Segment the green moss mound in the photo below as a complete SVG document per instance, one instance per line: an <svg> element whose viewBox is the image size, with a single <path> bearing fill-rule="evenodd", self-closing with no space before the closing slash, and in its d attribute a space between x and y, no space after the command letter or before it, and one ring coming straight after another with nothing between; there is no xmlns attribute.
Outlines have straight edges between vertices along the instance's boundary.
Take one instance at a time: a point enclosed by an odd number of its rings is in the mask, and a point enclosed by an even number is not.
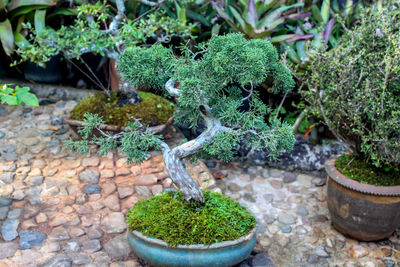
<svg viewBox="0 0 400 267"><path fill-rule="evenodd" d="M346 176L361 183L379 186L389 186L400 185L400 170L396 169L381 169L367 163L363 160L357 158L352 155L343 155L337 159L335 163L337 170Z"/></svg>
<svg viewBox="0 0 400 267"><path fill-rule="evenodd" d="M207 245L220 242L237 239L249 233L256 225L256 220L254 216L236 202L227 197L215 192L204 191L205 201L204 205L192 201L186 202L179 191L169 191L138 202L127 214L127 224L130 231L136 230L142 233L146 236L163 240L172 246L182 245L199 244Z"/></svg>
<svg viewBox="0 0 400 267"><path fill-rule="evenodd" d="M133 120L129 117L135 116L133 117L140 119L143 124L147 126L154 126L167 123L168 119L172 117L175 110L174 104L159 96L148 92L138 92L142 100L139 104L130 104L119 107L117 103L119 99L116 92L111 92L111 98L106 95L105 92L99 92L94 95L81 100L74 108L71 112L70 119L83 120L85 113L91 113L100 115L102 117L106 124L112 125L116 125L120 127L126 126L128 122Z"/></svg>

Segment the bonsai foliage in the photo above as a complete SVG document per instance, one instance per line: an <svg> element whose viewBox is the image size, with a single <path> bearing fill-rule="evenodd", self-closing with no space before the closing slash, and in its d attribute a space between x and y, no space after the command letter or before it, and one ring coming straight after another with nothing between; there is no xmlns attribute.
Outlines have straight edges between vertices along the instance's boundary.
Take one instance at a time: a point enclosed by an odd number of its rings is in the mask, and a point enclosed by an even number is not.
<svg viewBox="0 0 400 267"><path fill-rule="evenodd" d="M310 89L305 95L313 106L319 109L326 123L334 134L349 145L355 155L377 166L400 166L400 68L400 17L399 0L386 2L384 7L371 9L364 13L356 27L345 34L339 46L334 50L318 55L308 69L308 73L304 77Z"/></svg>
<svg viewBox="0 0 400 267"><path fill-rule="evenodd" d="M257 148L268 150L270 157L275 158L283 151L291 149L295 140L290 126L275 119L269 126L264 121L269 110L262 102L253 88L267 79L272 79L274 92L285 92L294 88L294 82L288 69L278 61L277 51L270 42L263 40L247 40L240 34L231 34L224 36L215 36L207 43L200 46L198 54L187 50L182 57L175 57L171 50L158 45L148 48L129 48L122 54L119 67L125 79L135 87L146 86L150 83L159 87L165 83L165 92L176 98L176 111L174 117L176 121L194 127L202 120L207 128L200 136L172 149L157 136L150 133L134 118L125 132L117 135L121 140L105 132L101 138L88 141L89 133L102 122L97 115L86 115L85 127L81 130L84 140L76 142L70 142L69 146L75 151L86 152L87 143L96 143L101 145L100 153L105 153L119 145L128 156L128 160L136 159L140 161L145 159L145 152L152 147L162 149L166 166L171 178L181 191L186 200L192 199L204 203L204 196L197 183L193 181L186 170L182 159L189 157L213 157L228 161L233 159L235 147L243 140Z"/></svg>

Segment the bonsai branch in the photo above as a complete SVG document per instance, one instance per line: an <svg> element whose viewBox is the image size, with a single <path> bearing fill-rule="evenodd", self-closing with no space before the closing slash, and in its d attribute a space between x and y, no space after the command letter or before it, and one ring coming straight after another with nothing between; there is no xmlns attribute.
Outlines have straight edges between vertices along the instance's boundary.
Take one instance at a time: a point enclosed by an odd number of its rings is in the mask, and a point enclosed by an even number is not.
<svg viewBox="0 0 400 267"><path fill-rule="evenodd" d="M174 87L175 83L176 82L172 79L170 79L166 82L165 87L165 88L168 92L170 94L175 97L177 97L181 94L180 93L179 89L178 89Z"/></svg>

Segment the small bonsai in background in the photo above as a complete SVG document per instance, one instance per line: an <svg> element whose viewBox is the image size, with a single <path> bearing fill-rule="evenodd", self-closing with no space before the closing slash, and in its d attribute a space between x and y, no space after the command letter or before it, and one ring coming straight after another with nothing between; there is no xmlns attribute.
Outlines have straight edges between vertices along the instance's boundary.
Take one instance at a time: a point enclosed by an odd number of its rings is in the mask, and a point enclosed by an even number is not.
<svg viewBox="0 0 400 267"><path fill-rule="evenodd" d="M135 87L148 87L165 88L165 91L176 99L176 111L174 117L177 121L195 127L199 121L204 121L206 129L201 135L174 148L169 147L160 137L149 132L140 121L134 118L125 131L115 135L103 132L101 137L89 140L90 132L104 122L96 115L86 114L85 126L79 130L84 140L68 142L68 147L77 152L85 153L89 152L88 144L100 144L99 154L105 154L110 150L120 146L130 162L134 159L138 162L145 160L149 149L161 149L167 170L174 183L179 189L186 201L192 200L204 204L204 195L198 184L190 176L183 162L183 158L215 157L225 161L233 160L234 150L243 139L255 147L268 149L270 157L274 158L284 151L292 149L295 140L290 126L277 120L267 125L264 118L270 110L263 104L254 88L267 79L273 80L273 90L286 92L294 88L294 82L288 69L278 61L277 51L270 42L263 40L247 40L240 34L230 34L225 36L215 36L207 43L200 45L197 55L188 50L179 58L174 56L171 50L158 45L147 48L136 47L127 49L122 55L119 67L123 77ZM243 109L243 103L248 101L248 109Z"/></svg>
<svg viewBox="0 0 400 267"><path fill-rule="evenodd" d="M94 74L88 65L81 57L86 53L92 53L104 56L113 61L118 66L121 54L127 47L152 43L169 43L173 37L186 38L190 36L193 25L180 18L176 19L166 16L166 11L160 8L169 1L164 0L155 2L143 0L137 2L152 7L134 19L127 19L126 14L125 0L116 0L115 7L106 1L97 1L93 4L85 3L76 7L77 18L71 26L62 26L57 31L48 27L34 28L30 23L24 24L24 29L31 33L27 37L31 43L19 47L16 51L21 60L15 64L26 61L30 61L42 66L56 55L61 55L67 59L76 59L81 61L87 68L93 77L92 81L96 83L111 98L110 88L106 88ZM140 97L137 92L138 88L134 88L120 78L118 88L127 98L127 103L136 103L140 101ZM116 69L119 77L118 69Z"/></svg>
<svg viewBox="0 0 400 267"><path fill-rule="evenodd" d="M304 94L314 108L318 110L331 130L338 139L346 143L352 152L352 156L343 156L335 162L338 170L349 177L362 182L379 185L389 185L400 184L400 71L400 1L388 1L382 6L377 6L364 12L360 20L353 30L347 32L342 39L340 45L331 51L318 54L303 77L309 88Z"/></svg>

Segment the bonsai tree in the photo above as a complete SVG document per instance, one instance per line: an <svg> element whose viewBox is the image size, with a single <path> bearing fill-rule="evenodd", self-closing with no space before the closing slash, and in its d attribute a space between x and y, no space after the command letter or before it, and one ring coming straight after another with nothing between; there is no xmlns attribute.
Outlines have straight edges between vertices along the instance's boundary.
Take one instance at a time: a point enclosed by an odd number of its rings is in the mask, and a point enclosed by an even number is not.
<svg viewBox="0 0 400 267"><path fill-rule="evenodd" d="M177 122L195 127L199 121L204 121L206 128L197 138L172 148L158 136L151 133L134 117L124 132L114 135L102 131L102 137L90 139L91 130L98 128L102 121L97 115L86 114L85 126L79 130L84 139L77 141L71 141L66 145L74 151L86 154L89 150L88 144L100 144L99 154L106 154L109 150L120 146L122 151L126 153L129 162L134 159L138 162L145 160L149 149L161 149L167 170L174 183L180 190L186 201L191 200L204 203L204 195L197 183L191 178L185 167L183 158L215 157L225 161L233 160L234 150L241 141L245 140L255 147L268 149L270 157L274 158L284 151L292 149L295 140L290 126L277 120L272 121L270 125L266 124L265 117L270 110L263 104L254 88L267 79L271 80L275 92L286 92L294 88L294 82L288 69L278 61L277 49L267 40L247 40L240 34L230 34L225 36L213 36L210 41L199 46L197 54L188 50L180 57L175 57L171 50L159 45L155 45L149 48L134 47L125 50L121 56L119 68L124 78L134 87L150 86L158 88L164 88L166 93L175 98L177 110L174 117ZM247 102L248 108L243 107Z"/></svg>
<svg viewBox="0 0 400 267"><path fill-rule="evenodd" d="M116 8L106 2L96 1L95 4L86 3L76 7L77 17L73 25L67 26L63 26L56 31L48 27L39 29L28 24L23 25L31 33L28 38L31 44L26 44L19 47L16 52L21 57L20 62L27 61L31 61L43 66L54 56L59 54L63 55L65 59L76 59L81 60L95 79L91 79L110 96L108 89L104 87L100 81L93 73L81 56L86 53L100 54L115 62L118 67L121 53L129 46L142 45L148 42L162 43L166 43L170 42L172 37L179 37L184 38L189 37L192 25L188 25L185 20L179 17L176 19L166 16L164 11L159 9L168 1L152 1L142 0L137 2L150 6L149 10L132 20L126 17L126 9L124 0L117 0L115 3ZM124 81L120 79L118 88L130 96L129 103L136 103L141 100L134 88ZM117 76L121 76L119 74L117 68Z"/></svg>
<svg viewBox="0 0 400 267"><path fill-rule="evenodd" d="M400 50L400 7L398 1L387 1L383 7L379 5L363 13L359 22L353 30L347 32L343 37L340 44L334 50L316 55L314 60L303 77L310 90L305 92L305 96L315 109L319 110L325 122L338 139L346 143L355 157L373 166L393 171L400 166Z"/></svg>

